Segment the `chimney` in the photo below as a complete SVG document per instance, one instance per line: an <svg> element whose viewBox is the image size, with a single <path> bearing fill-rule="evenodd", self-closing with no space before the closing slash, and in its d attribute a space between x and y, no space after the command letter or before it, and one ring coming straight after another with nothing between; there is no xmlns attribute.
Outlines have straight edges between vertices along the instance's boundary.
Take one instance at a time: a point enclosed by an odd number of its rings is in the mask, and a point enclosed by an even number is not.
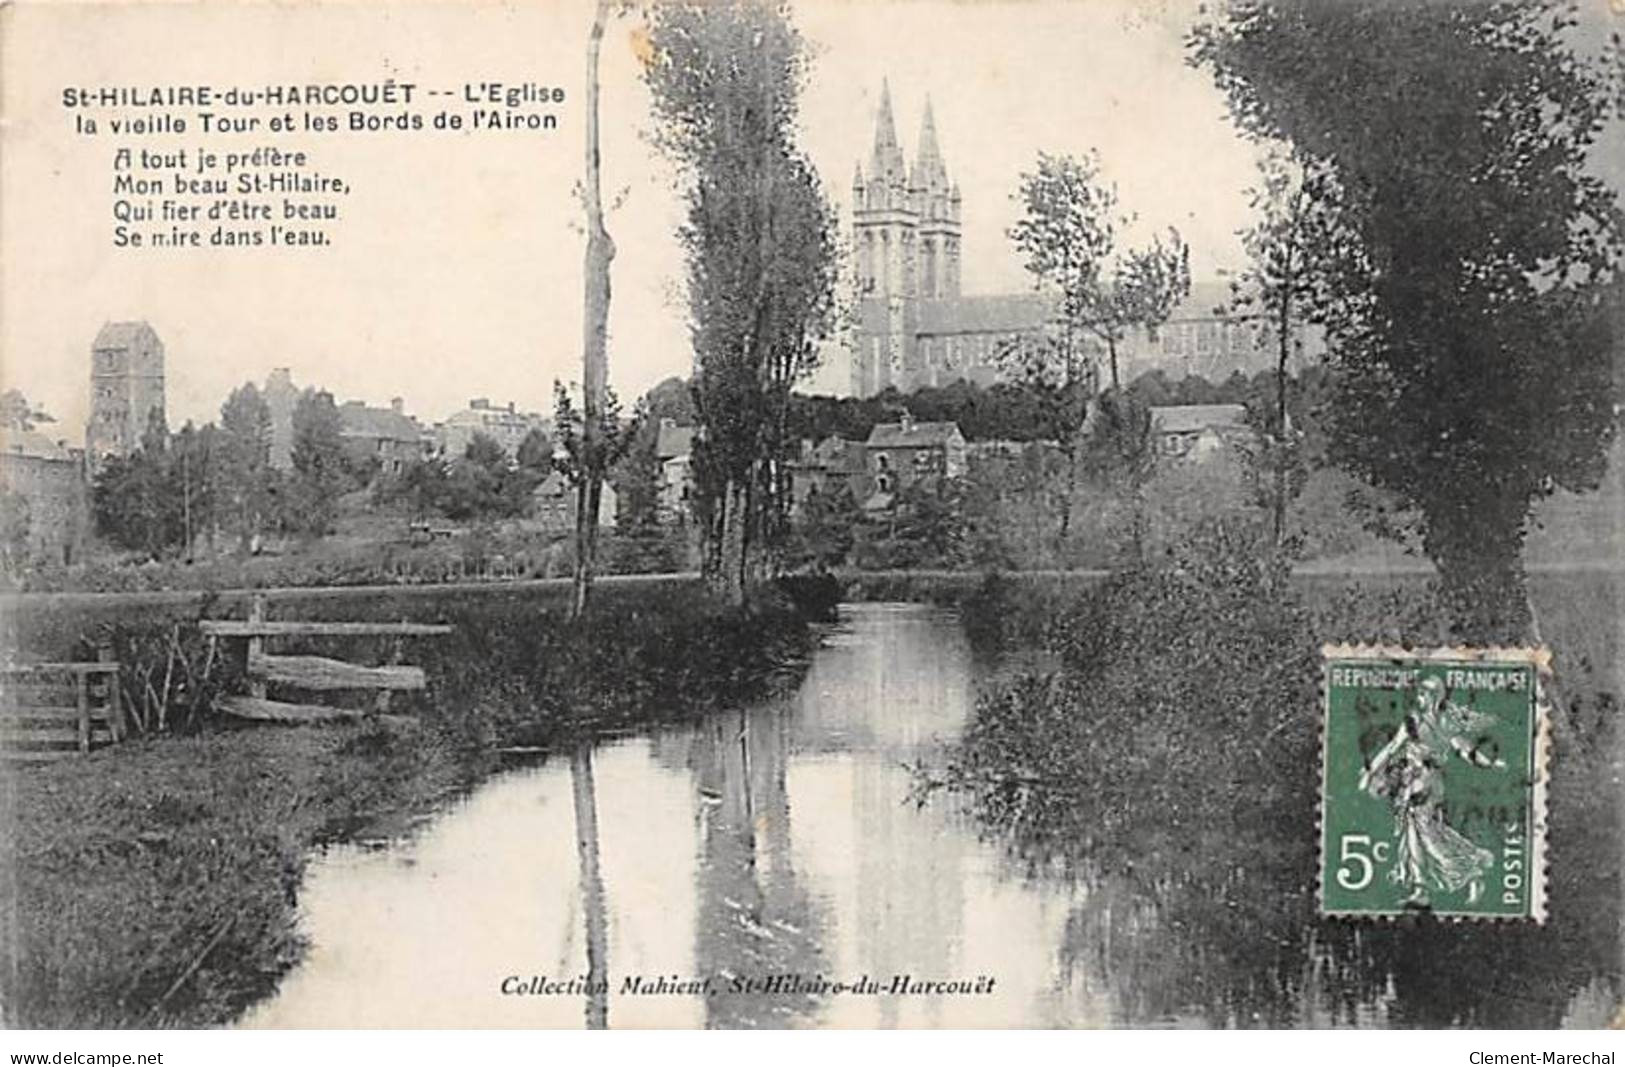
<svg viewBox="0 0 1625 1067"><path fill-rule="evenodd" d="M902 432L905 434L911 433L914 428L914 420L910 412L906 408L901 412L899 423Z"/></svg>
<svg viewBox="0 0 1625 1067"><path fill-rule="evenodd" d="M509 401L507 405L507 411L510 415L515 413L515 402Z"/></svg>
<svg viewBox="0 0 1625 1067"><path fill-rule="evenodd" d="M390 407L393 412L397 414L404 414L404 402L402 397L391 397L390 403Z"/></svg>

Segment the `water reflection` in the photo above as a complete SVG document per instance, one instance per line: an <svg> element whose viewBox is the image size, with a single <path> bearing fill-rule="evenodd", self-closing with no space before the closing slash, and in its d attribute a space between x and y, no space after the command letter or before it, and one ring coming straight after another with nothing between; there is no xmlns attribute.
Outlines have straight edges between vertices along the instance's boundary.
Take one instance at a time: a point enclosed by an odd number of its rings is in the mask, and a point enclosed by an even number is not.
<svg viewBox="0 0 1625 1067"><path fill-rule="evenodd" d="M686 727L603 744L589 752L497 776L408 841L334 848L312 860L300 898L309 955L245 1025L292 1027L581 1027L593 1006L567 983L586 976L600 936L609 986L602 1005L609 1026L1552 1025L1588 1021L1618 1000L1618 864L1603 856L1574 876L1613 875L1545 930L1363 929L1317 923L1299 855L1255 850L1247 863L1172 854L1148 842L1145 863L1103 871L1082 857L1066 876L995 839L973 812L942 796L917 808L907 765L939 759L960 735L975 705L971 659L955 618L923 607L866 605L846 610L796 694ZM925 981L993 979L993 993L950 997L826 992L816 982L868 981L884 991L901 975ZM731 983L793 975L767 994L729 996ZM598 895L590 855L577 830L595 827ZM565 984L564 994L511 991ZM710 977L713 996L686 991Z"/></svg>
<svg viewBox="0 0 1625 1067"><path fill-rule="evenodd" d="M276 994L244 1020L249 1026L581 1026L587 1017L582 996L502 993L585 977L595 924L583 910L594 895L577 832L587 782L595 821L608 973L607 1020L610 1026L1033 1025L1106 1022L1090 991L1058 979L1057 957L1074 890L1032 882L1012 874L1000 850L979 840L974 820L949 805L912 805L909 765L953 743L972 704L969 657L953 617L921 608L865 606L829 635L799 692L760 706L716 715L697 726L599 745L587 767L567 759L499 775L413 838L378 848L335 846L312 862L300 897L309 953ZM917 982L993 978L993 992L954 998L820 991L818 981L890 988L900 975ZM682 986L710 975L716 995L629 992L627 978ZM732 982L787 976L768 994L728 996Z"/></svg>

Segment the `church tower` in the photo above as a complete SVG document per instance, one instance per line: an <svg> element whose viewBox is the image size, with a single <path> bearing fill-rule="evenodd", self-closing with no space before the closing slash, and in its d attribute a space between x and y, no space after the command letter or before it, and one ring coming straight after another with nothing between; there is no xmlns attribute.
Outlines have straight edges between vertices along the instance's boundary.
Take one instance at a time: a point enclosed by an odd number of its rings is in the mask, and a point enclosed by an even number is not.
<svg viewBox="0 0 1625 1067"><path fill-rule="evenodd" d="M86 453L94 466L107 456L127 456L139 448L153 412L165 413L164 345L146 321L109 322L103 326L92 343L90 382L90 417L86 431Z"/></svg>
<svg viewBox="0 0 1625 1067"><path fill-rule="evenodd" d="M957 298L960 294L960 193L957 184L950 184L938 145L931 102L927 97L917 157L911 183L911 195L919 211L919 295L926 299Z"/></svg>
<svg viewBox="0 0 1625 1067"><path fill-rule="evenodd" d="M921 300L959 297L960 203L958 188L949 181L938 143L932 110L928 99L913 171L908 170L897 136L888 83L883 83L867 174L861 163L855 166L853 184L853 233L861 318L852 362L854 395L869 396L893 384L903 389L919 377L917 337Z"/></svg>

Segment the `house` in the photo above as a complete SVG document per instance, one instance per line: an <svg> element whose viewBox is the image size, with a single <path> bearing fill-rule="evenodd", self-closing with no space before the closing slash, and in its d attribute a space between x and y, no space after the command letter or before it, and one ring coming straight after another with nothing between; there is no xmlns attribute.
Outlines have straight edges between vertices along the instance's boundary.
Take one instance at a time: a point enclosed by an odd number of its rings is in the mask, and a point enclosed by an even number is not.
<svg viewBox="0 0 1625 1067"><path fill-rule="evenodd" d="M662 523L681 525L688 521L690 514L690 500L693 491L692 452L695 431L693 427L680 426L668 418L663 418L658 429L656 445L656 458L660 468L660 477L657 495L657 519Z"/></svg>
<svg viewBox="0 0 1625 1067"><path fill-rule="evenodd" d="M0 489L21 499L16 512L5 516L8 542L0 546L8 568L32 562L73 563L82 548L89 528L89 504L83 457L35 430L0 428Z"/></svg>
<svg viewBox="0 0 1625 1067"><path fill-rule="evenodd" d="M790 484L792 514L799 513L809 495L836 492L844 485L850 489L855 499L862 499L866 478L863 443L846 440L836 435L831 435L815 445L811 440L802 440L798 457L786 464Z"/></svg>
<svg viewBox="0 0 1625 1067"><path fill-rule="evenodd" d="M487 397L470 399L468 408L451 415L435 429L442 454L449 458L461 457L476 434L484 435L499 444L510 458L515 457L521 444L531 432L538 431L546 435L551 429L550 422L538 413L517 411L515 403L509 402L504 406L494 406Z"/></svg>
<svg viewBox="0 0 1625 1067"><path fill-rule="evenodd" d="M1200 462L1224 451L1247 437L1251 432L1245 421L1245 408L1238 404L1164 406L1151 408L1151 429L1157 454L1162 457Z"/></svg>
<svg viewBox="0 0 1625 1067"><path fill-rule="evenodd" d="M373 408L358 400L347 401L338 407L340 419L340 437L353 460L365 463L369 458L376 459L380 473L398 474L414 461L425 456L423 430L416 420L404 413L402 399L393 397L389 408Z"/></svg>
<svg viewBox="0 0 1625 1067"><path fill-rule="evenodd" d="M572 532L575 526L577 495L575 488L564 474L554 470L532 492L532 517L544 532L560 534ZM601 529L614 527L617 513L617 498L614 488L606 482L602 485L598 513L598 524Z"/></svg>
<svg viewBox="0 0 1625 1067"><path fill-rule="evenodd" d="M875 424L863 448L869 484L875 494L892 494L921 479L957 478L965 474L967 467L967 444L957 424L953 422L917 422L905 411L899 422Z"/></svg>

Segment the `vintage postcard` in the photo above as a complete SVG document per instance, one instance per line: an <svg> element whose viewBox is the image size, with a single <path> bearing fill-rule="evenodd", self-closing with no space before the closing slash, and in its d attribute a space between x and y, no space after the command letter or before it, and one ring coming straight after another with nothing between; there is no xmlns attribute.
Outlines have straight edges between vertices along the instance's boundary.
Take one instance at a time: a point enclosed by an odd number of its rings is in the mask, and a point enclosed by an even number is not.
<svg viewBox="0 0 1625 1067"><path fill-rule="evenodd" d="M465 0L9 3L0 8L0 1013L7 1030L990 1028L1601 1028L1625 1024L1624 460L1620 432L1625 341L1625 14L1610 0Z"/></svg>

